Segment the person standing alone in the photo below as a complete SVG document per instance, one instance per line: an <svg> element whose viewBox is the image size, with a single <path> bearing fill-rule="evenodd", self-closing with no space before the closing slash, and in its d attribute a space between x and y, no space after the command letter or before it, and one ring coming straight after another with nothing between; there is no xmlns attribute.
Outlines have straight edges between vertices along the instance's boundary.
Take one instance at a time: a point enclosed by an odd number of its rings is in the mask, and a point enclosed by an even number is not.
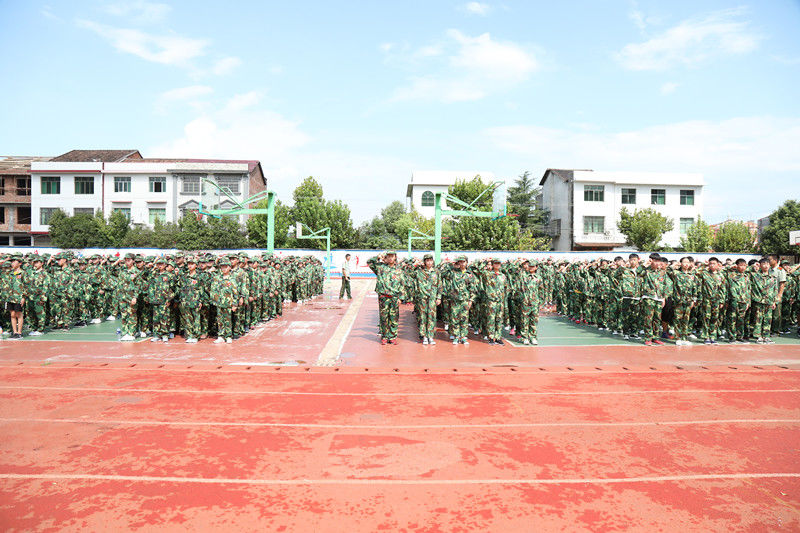
<svg viewBox="0 0 800 533"><path fill-rule="evenodd" d="M351 293L350 280L350 268L349 264L351 256L349 253L345 255L345 260L341 268L341 285L339 299L342 299L346 291L348 299L352 299Z"/></svg>

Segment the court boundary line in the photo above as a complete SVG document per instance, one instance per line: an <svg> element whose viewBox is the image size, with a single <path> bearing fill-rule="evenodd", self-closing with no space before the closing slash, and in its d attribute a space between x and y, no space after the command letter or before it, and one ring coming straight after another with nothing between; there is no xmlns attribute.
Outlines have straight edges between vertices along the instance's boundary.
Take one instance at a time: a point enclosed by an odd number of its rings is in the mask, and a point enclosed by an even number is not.
<svg viewBox="0 0 800 533"><path fill-rule="evenodd" d="M49 473L26 474L12 473L0 473L0 479L13 480L61 480L147 482L170 483L218 484L303 486L322 485L542 485L609 484L735 480L800 478L800 472L770 472L768 473L733 473L644 476L624 478L560 478L538 479L534 478L508 479L400 479L367 478L349 479L278 479L208 478L165 476L141 476L106 474L71 474Z"/></svg>
<svg viewBox="0 0 800 533"><path fill-rule="evenodd" d="M615 422L545 422L494 424L438 424L392 425L330 424L263 422L181 421L134 420L107 419L59 418L39 418L9 417L0 419L0 423L39 423L138 426L212 427L269 428L345 429L370 430L377 429L394 430L463 429L506 429L580 427L673 427L699 425L749 424L800 424L800 419L723 419Z"/></svg>
<svg viewBox="0 0 800 533"><path fill-rule="evenodd" d="M433 392L329 392L242 390L178 389L122 388L100 387L64 387L9 385L0 385L0 391L29 390L61 392L101 392L124 393L187 394L255 395L273 396L324 396L365 397L376 396L403 397L412 396L424 397L447 396L579 396L645 394L727 394L750 393L800 393L800 389L669 389L609 391L517 391L473 392L463 391Z"/></svg>

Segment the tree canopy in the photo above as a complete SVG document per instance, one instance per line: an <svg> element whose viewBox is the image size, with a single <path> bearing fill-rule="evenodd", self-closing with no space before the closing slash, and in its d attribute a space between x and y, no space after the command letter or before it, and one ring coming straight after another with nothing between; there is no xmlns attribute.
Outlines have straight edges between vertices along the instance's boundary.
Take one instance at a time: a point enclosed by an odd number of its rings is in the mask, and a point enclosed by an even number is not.
<svg viewBox="0 0 800 533"><path fill-rule="evenodd" d="M715 252L728 253L752 253L755 248L755 237L747 226L743 222L735 221L730 221L723 224L717 231L713 239L712 247Z"/></svg>
<svg viewBox="0 0 800 533"><path fill-rule="evenodd" d="M662 215L653 208L642 209L629 213L625 207L620 210L620 220L617 225L619 230L626 238L626 243L641 251L649 251L658 249L660 241L665 233L673 229L674 225L673 220Z"/></svg>
<svg viewBox="0 0 800 533"><path fill-rule="evenodd" d="M783 255L790 255L798 253L798 247L789 244L789 233L792 231L800 231L800 203L796 200L788 200L769 216L769 224L763 231L760 238L760 248L763 253L767 253Z"/></svg>
<svg viewBox="0 0 800 533"><path fill-rule="evenodd" d="M688 228L685 236L681 237L681 246L686 252L701 253L708 252L711 247L712 241L712 232L710 226L698 216L697 221Z"/></svg>

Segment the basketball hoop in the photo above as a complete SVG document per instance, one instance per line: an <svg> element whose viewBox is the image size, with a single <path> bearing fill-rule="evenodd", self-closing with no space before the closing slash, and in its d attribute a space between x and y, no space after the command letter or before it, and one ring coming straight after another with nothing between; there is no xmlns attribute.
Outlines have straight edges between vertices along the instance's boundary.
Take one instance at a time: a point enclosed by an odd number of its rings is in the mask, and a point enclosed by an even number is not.
<svg viewBox="0 0 800 533"><path fill-rule="evenodd" d="M789 234L789 244L792 245L800 245L800 230L798 231L790 231Z"/></svg>

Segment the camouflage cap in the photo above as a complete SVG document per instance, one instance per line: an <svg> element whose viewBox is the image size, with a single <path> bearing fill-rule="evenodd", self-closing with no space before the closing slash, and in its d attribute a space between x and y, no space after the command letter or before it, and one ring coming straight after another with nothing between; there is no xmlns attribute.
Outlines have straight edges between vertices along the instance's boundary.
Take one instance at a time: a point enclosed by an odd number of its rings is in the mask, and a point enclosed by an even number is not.
<svg viewBox="0 0 800 533"><path fill-rule="evenodd" d="M780 265L789 265L791 264L789 260L788 260L785 259L780 262Z"/></svg>
<svg viewBox="0 0 800 533"><path fill-rule="evenodd" d="M43 258L37 254L36 253L28 255L31 262L43 261Z"/></svg>
<svg viewBox="0 0 800 533"><path fill-rule="evenodd" d="M156 257L151 255L149 256L147 256L144 258L145 262L151 263L156 260Z"/></svg>
<svg viewBox="0 0 800 533"><path fill-rule="evenodd" d="M78 264L86 264L87 261L85 257L77 257L76 260Z"/></svg>
<svg viewBox="0 0 800 533"><path fill-rule="evenodd" d="M190 263L197 263L197 257L193 255L186 255L185 258L185 262Z"/></svg>
<svg viewBox="0 0 800 533"><path fill-rule="evenodd" d="M219 266L231 266L231 262L230 262L229 258L222 256L224 257L221 257L218 263Z"/></svg>
<svg viewBox="0 0 800 533"><path fill-rule="evenodd" d="M396 252L393 250L387 250L384 252L384 256L395 255L396 257Z"/></svg>
<svg viewBox="0 0 800 533"><path fill-rule="evenodd" d="M140 262L144 261L144 257L140 254L135 254L134 259L136 262Z"/></svg>
<svg viewBox="0 0 800 533"><path fill-rule="evenodd" d="M184 258L185 256L185 254L181 251L180 251L175 254L174 255L175 258Z"/></svg>
<svg viewBox="0 0 800 533"><path fill-rule="evenodd" d="M456 262L463 261L467 262L467 258L466 255L461 254L461 255L456 256L455 259Z"/></svg>
<svg viewBox="0 0 800 533"><path fill-rule="evenodd" d="M423 260L432 259L433 261L434 257L433 254L428 253L423 255Z"/></svg>
<svg viewBox="0 0 800 533"><path fill-rule="evenodd" d="M160 258L155 259L154 264L166 264L166 260L162 257L158 257Z"/></svg>
<svg viewBox="0 0 800 533"><path fill-rule="evenodd" d="M126 253L123 258L124 259L135 259L135 254L131 253Z"/></svg>
<svg viewBox="0 0 800 533"><path fill-rule="evenodd" d="M489 261L492 263L502 263L502 262L498 257L494 257Z"/></svg>

